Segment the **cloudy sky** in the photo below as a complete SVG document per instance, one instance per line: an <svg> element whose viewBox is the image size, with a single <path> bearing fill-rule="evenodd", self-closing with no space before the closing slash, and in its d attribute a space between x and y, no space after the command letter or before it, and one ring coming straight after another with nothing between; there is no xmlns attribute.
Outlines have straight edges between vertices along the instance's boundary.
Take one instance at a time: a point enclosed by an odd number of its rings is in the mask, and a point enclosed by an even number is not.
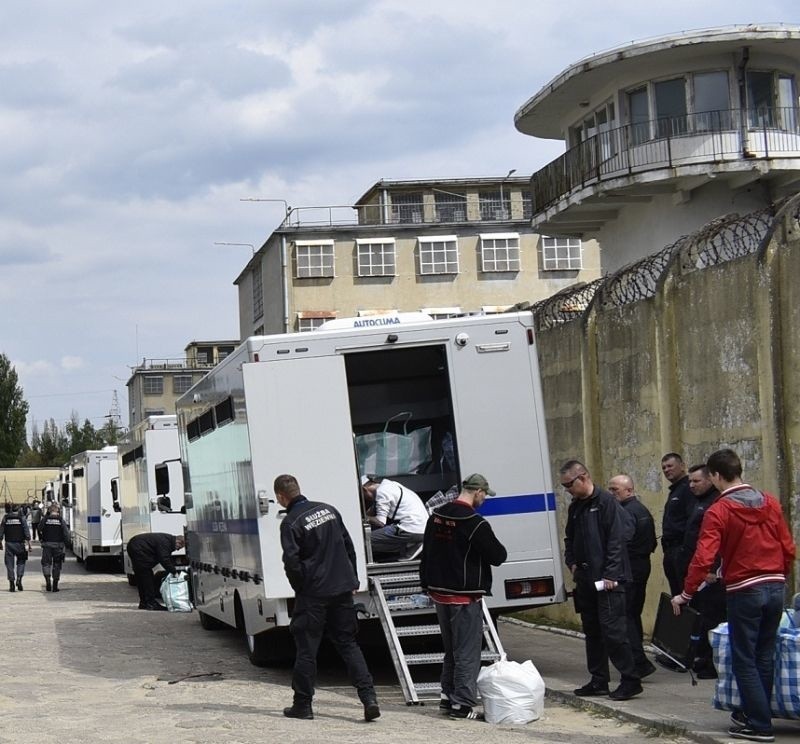
<svg viewBox="0 0 800 744"><path fill-rule="evenodd" d="M215 241L261 244L282 219L281 203L240 201L244 198L284 199L292 206L350 204L378 179L440 178L531 173L562 152L561 144L518 135L512 123L515 110L566 66L587 55L637 39L723 24L800 22L796 1L680 0L664 3L621 0L606 2L535 0L183 0L125 3L102 0L4 0L0 5L0 349L15 365L31 409L29 425L52 417L62 425L74 411L101 427L116 390L127 423L126 379L141 358L180 358L189 340L238 337L235 279L251 254L248 246L215 246Z"/></svg>

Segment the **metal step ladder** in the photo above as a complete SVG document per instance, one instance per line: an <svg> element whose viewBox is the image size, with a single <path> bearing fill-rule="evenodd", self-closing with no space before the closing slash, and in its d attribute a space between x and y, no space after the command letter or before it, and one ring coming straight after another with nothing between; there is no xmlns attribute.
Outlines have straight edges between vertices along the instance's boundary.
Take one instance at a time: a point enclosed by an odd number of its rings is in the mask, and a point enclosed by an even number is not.
<svg viewBox="0 0 800 744"><path fill-rule="evenodd" d="M428 653L406 653L402 643L412 638L435 638L441 635L433 602L423 593L417 571L374 575L370 577L371 591L403 694L408 705L416 705L428 701L438 701L441 690L439 679L444 656L443 651ZM483 648L481 654L482 661L491 662L498 660L504 652L497 632L485 602L481 600L484 619L483 626ZM411 669L436 665L435 682L414 682Z"/></svg>

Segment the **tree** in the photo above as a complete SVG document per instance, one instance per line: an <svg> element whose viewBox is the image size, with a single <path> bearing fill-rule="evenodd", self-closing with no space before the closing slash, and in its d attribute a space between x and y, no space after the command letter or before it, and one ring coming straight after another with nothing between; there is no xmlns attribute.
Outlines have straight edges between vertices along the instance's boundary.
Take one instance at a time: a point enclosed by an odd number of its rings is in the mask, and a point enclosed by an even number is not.
<svg viewBox="0 0 800 744"><path fill-rule="evenodd" d="M22 388L19 386L17 373L5 354L0 353L0 467L13 467L26 442L26 421L29 408L28 403L24 400Z"/></svg>
<svg viewBox="0 0 800 744"><path fill-rule="evenodd" d="M73 411L71 419L62 431L52 418L45 421L41 435L36 424L32 425L32 431L30 447L23 451L17 461L17 467L57 467L65 463L74 455L83 451L101 449L107 445L118 444L125 431L110 420L101 429L97 430L87 418L80 424L77 412Z"/></svg>

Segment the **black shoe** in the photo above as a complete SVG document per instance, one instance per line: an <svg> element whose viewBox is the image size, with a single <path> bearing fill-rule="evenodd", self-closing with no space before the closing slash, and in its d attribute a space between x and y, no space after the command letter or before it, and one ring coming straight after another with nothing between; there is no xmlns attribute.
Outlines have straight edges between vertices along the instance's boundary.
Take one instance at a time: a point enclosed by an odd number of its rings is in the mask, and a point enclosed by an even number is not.
<svg viewBox="0 0 800 744"><path fill-rule="evenodd" d="M18 578L16 582L16 587L18 591L23 591L22 579Z"/></svg>
<svg viewBox="0 0 800 744"><path fill-rule="evenodd" d="M381 713L378 705L377 700L372 700L364 703L364 720L368 722L372 721L380 717Z"/></svg>
<svg viewBox="0 0 800 744"><path fill-rule="evenodd" d="M53 580L53 584L52 591L55 592L59 592L58 580Z"/></svg>
<svg viewBox="0 0 800 744"><path fill-rule="evenodd" d="M731 726L733 727L744 728L748 726L748 720L746 716L743 711L739 710L734 710L730 716Z"/></svg>
<svg viewBox="0 0 800 744"><path fill-rule="evenodd" d="M145 607L146 610L153 611L167 611L166 607L157 602L151 602L153 603L148 603Z"/></svg>
<svg viewBox="0 0 800 744"><path fill-rule="evenodd" d="M285 717L305 720L313 720L314 717L312 709L310 705L300 705L296 703L289 707L283 708L283 714Z"/></svg>
<svg viewBox="0 0 800 744"><path fill-rule="evenodd" d="M607 683L597 682L593 680L581 687L574 690L575 695L582 697L605 696L609 694L609 688Z"/></svg>
<svg viewBox="0 0 800 744"><path fill-rule="evenodd" d="M451 703L448 697L442 696L440 699L438 706L439 711L443 713L449 713L452 707Z"/></svg>
<svg viewBox="0 0 800 744"><path fill-rule="evenodd" d="M754 729L749 726L742 727L736 726L731 726L728 732L731 737L759 742L773 742L775 739L774 734L770 731L763 731Z"/></svg>
<svg viewBox="0 0 800 744"><path fill-rule="evenodd" d="M49 576L45 576L46 587L46 591L51 592L52 590L52 586L51 579Z"/></svg>
<svg viewBox="0 0 800 744"><path fill-rule="evenodd" d="M695 674L698 679L718 679L718 674L712 665L710 666L695 670Z"/></svg>
<svg viewBox="0 0 800 744"><path fill-rule="evenodd" d="M485 721L484 714L473 710L470 706L452 705L448 714L448 718L460 720L470 720Z"/></svg>
<svg viewBox="0 0 800 744"><path fill-rule="evenodd" d="M641 668L637 668L636 671L640 679L642 679L649 676L657 671L657 667L651 663L649 661L646 666L642 666Z"/></svg>
<svg viewBox="0 0 800 744"><path fill-rule="evenodd" d="M630 682L623 682L613 691L609 693L609 698L616 701L623 701L628 700L642 693L643 689L641 685L638 681Z"/></svg>
<svg viewBox="0 0 800 744"><path fill-rule="evenodd" d="M15 584L14 581L9 581L9 591L11 592L15 592L16 590Z"/></svg>

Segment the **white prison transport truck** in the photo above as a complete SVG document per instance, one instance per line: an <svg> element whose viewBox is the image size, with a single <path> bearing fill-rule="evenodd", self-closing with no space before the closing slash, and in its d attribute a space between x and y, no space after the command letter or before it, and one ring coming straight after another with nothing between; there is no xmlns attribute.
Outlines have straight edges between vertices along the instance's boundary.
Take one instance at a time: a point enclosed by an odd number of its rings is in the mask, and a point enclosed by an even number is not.
<svg viewBox="0 0 800 744"><path fill-rule="evenodd" d="M121 516L122 551L124 570L131 585L135 584L133 567L126 550L127 544L134 535L150 532L157 532L183 536L186 519L183 509L184 501L184 490L178 438L177 419L176 415L153 415L146 418L132 429L125 442L118 445L118 505ZM185 556L176 555L176 566L185 561Z"/></svg>
<svg viewBox="0 0 800 744"><path fill-rule="evenodd" d="M501 651L490 613L564 601L565 597L532 315L526 312L435 321L394 316L366 324L363 318L336 321L335 329L250 338L177 401L182 460L187 467L187 540L194 595L203 627L227 624L245 632L252 663L264 664L286 652L286 636L275 632L290 622L294 593L284 573L279 532L284 513L273 495L273 480L281 473L294 474L307 498L330 503L339 510L355 545L360 583L356 604L364 604L362 616L380 619L408 703L439 696L438 683L415 683L410 670L430 661L431 654L412 654L404 645L408 636L440 635L430 603L419 587L418 560L372 563L355 444L359 436L387 431L412 433L421 429L431 445L427 461L410 472L367 473L392 478L426 499L446 491L476 470L486 475L497 494L480 508L509 553L507 562L494 570L493 595L485 600L485 660L496 658ZM429 615L424 625L414 625L425 612Z"/></svg>
<svg viewBox="0 0 800 744"><path fill-rule="evenodd" d="M119 557L121 546L121 525L120 512L114 508L115 496L111 483L118 476L117 446L109 446L99 450L88 450L73 456L69 462L71 479L72 501L71 528L72 550L79 562L85 562L87 568L99 558Z"/></svg>

